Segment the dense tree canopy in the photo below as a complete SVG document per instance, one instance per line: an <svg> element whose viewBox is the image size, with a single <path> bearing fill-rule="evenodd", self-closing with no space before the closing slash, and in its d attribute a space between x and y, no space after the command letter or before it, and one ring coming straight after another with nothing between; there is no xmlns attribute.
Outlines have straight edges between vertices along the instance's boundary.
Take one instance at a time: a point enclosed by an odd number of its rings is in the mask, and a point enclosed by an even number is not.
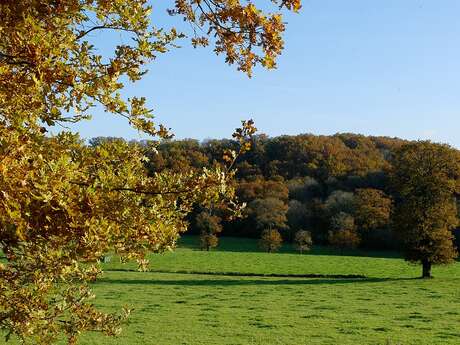
<svg viewBox="0 0 460 345"><path fill-rule="evenodd" d="M258 222L264 214L278 220L274 226L283 230L282 234L288 240L293 240L295 231L305 228L309 229L316 243L328 243L329 231L333 229L332 219L342 211L353 217L356 227L354 237L362 237L363 245L379 248L397 248L390 226L389 213L392 209L390 187L388 181L388 169L391 165L390 156L405 142L397 138L368 137L350 134L339 134L332 136L316 136L308 134L270 138L262 133L252 138L253 149L238 158L235 164L237 177L236 192L240 200L248 203L247 218L231 222L224 222L223 235L234 235L260 238L260 231L271 224ZM172 168L168 157L189 157L185 160L179 159L185 169L194 166L189 158L205 156L208 162L204 165L211 168L215 161L220 161L223 153L228 149L235 149L237 142L225 139L223 140L208 140L202 143L189 140L166 140L158 148L159 154L149 162L149 169L154 172ZM339 174L336 167L326 168L326 161L331 159L325 147L332 148L336 152L344 151L334 158L343 169ZM174 169L180 171L181 167L177 165Z"/></svg>
<svg viewBox="0 0 460 345"><path fill-rule="evenodd" d="M388 223L390 217L391 207L391 199L383 192L379 190L369 188L356 190L355 205L355 216L358 227L363 230L368 231L383 227Z"/></svg>
<svg viewBox="0 0 460 345"><path fill-rule="evenodd" d="M315 243L329 244L333 242L337 245L354 246L359 245L367 248L390 249L401 249L401 239L396 236L390 216L394 208L393 197L397 198L398 194L390 182L390 172L396 168L393 157L409 142L394 138L374 137L365 137L360 135L340 134L328 137L304 134L296 136L286 136L271 138L265 135L258 135L252 139L257 151L250 151L236 161L237 175L236 191L242 201L248 202L247 219L224 223L223 235L259 237L264 224L258 222L264 214L280 220L275 227L282 229L282 235L289 241L294 240L295 231L306 228L310 230ZM226 140L218 141L213 139L213 147L219 147L218 151L210 151L208 141L194 147L200 152L206 153L210 162L219 159L218 153L235 146L234 142ZM337 152L344 150L345 154L335 157L344 168L342 173L338 174L335 168L331 170L325 169L324 161L329 159L325 151L315 145L326 142L328 147L338 146L333 150ZM275 156L270 152L275 145L287 157L297 160L298 164L294 164L280 156ZM315 152L315 165L307 169L303 168L313 154ZM164 143L162 150L167 151L169 146L177 148L178 142L173 141ZM360 157L358 161L349 157ZM302 152L303 158L297 157Z"/></svg>
<svg viewBox="0 0 460 345"><path fill-rule="evenodd" d="M431 264L446 264L451 262L457 257L458 253L454 245L452 231L458 224L458 214L456 201L454 197L459 191L460 181L460 153L446 145L436 144L429 142L417 142L402 146L395 154L392 179L395 195L396 206L394 214L395 229L400 233L404 246L406 259L413 262L420 262L423 266L423 277L431 277Z"/></svg>
<svg viewBox="0 0 460 345"><path fill-rule="evenodd" d="M269 197L271 198L260 199L256 199L249 203L247 211L251 217L255 220L254 227L260 231L266 228L271 228L282 229L286 228L286 224L287 220L286 216L287 210L287 206L280 200L275 198Z"/></svg>

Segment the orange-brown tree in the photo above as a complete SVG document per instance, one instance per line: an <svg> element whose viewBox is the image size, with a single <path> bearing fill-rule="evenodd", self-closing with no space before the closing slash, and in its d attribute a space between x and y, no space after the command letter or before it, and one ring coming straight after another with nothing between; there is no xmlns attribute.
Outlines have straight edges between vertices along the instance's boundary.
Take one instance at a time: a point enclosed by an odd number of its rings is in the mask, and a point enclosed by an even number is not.
<svg viewBox="0 0 460 345"><path fill-rule="evenodd" d="M234 191L229 182L234 174L230 169L239 152L229 151L226 155L228 166L177 172L167 170L149 175L146 170L143 149L115 140L92 147L86 147L77 136L67 132L54 136L47 136L47 128L88 119L92 108L99 104L107 112L126 118L133 128L159 138L168 138L170 134L166 128L153 122L153 113L146 107L144 98L123 98L122 93L125 81L137 82L146 72L143 66L174 47L174 41L186 36L175 29L166 30L150 22L151 9L146 0L23 0L5 0L0 2L0 244L7 260L0 265L0 327L8 337L15 336L25 343L51 344L64 334L70 344L75 344L83 331L101 331L109 335L118 334L120 322L129 312L106 314L99 311L87 300L93 297L88 283L98 277L100 270L97 259L106 251L113 250L128 259L136 259L142 269L146 266L145 253L173 247L179 233L186 229L185 217L196 203L217 205L223 201L238 214L239 210L233 203ZM256 63L272 69L283 47L282 34L284 27L281 14L267 15L247 0L178 0L171 3L170 15L183 17L193 27L191 41L195 46L213 44L215 53L226 55L226 61L249 75ZM120 43L113 51L101 53L90 41L91 33L117 31L129 38ZM240 144L239 153L248 149L248 137L255 131L251 122L246 122L234 135ZM280 0L272 2L280 8L297 11L300 7L300 0ZM204 36L195 36L194 32L205 32Z"/></svg>
<svg viewBox="0 0 460 345"><path fill-rule="evenodd" d="M203 211L196 216L195 222L196 227L200 232L200 243L201 249L208 251L212 248L217 247L219 240L217 236L222 230L221 218L215 215L213 215L208 211Z"/></svg>
<svg viewBox="0 0 460 345"><path fill-rule="evenodd" d="M384 227L389 223L392 204L391 199L383 192L379 190L370 188L366 188L362 189L357 189L354 197L355 205L354 216L359 230L368 231Z"/></svg>
<svg viewBox="0 0 460 345"><path fill-rule="evenodd" d="M401 237L404 247L406 260L421 263L423 267L422 278L431 278L431 268L433 264L447 264L453 262L458 254L453 242L452 230L458 225L457 208L455 194L459 192L460 170L460 159L459 152L446 145L436 144L426 141L422 141L404 145L396 151L393 161L392 176L392 182L395 193L395 209L393 217L394 227Z"/></svg>
<svg viewBox="0 0 460 345"><path fill-rule="evenodd" d="M278 230L274 229L266 229L262 231L261 237L259 241L259 246L264 250L269 253L271 253L279 250L283 242L282 237Z"/></svg>

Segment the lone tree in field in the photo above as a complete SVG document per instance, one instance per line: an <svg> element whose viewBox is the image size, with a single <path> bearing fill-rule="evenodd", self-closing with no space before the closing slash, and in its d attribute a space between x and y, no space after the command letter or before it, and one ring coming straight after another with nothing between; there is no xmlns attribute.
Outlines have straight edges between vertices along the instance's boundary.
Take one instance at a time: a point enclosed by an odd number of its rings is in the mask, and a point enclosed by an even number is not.
<svg viewBox="0 0 460 345"><path fill-rule="evenodd" d="M402 240L406 260L421 263L423 267L422 278L431 278L431 269L433 264L447 264L453 262L458 254L453 242L452 230L457 226L458 222L455 194L459 189L460 157L458 152L447 145L435 144L428 141L422 141L404 145L395 153L391 179L395 194L395 208L393 218L394 227Z"/></svg>
<svg viewBox="0 0 460 345"><path fill-rule="evenodd" d="M112 336L120 332L120 323L130 311L108 315L95 308L89 283L101 274L97 259L111 250L126 258L137 260L142 270L147 264L145 256L148 251L161 251L173 247L180 233L186 230L186 217L197 203L206 207L224 202L235 216L241 211L233 202L235 194L231 183L234 173L231 168L238 155L248 149L250 136L255 132L251 122L245 122L233 137L240 144L238 152L228 151L225 156L229 165L193 171L165 171L148 175L143 147L114 141L88 148L75 134L67 132L54 136L45 132L89 118L93 107L99 105L108 113L125 118L132 127L157 139L171 137L166 128L153 122L153 114L142 97L123 97L124 83L139 81L146 72L146 64L177 46L176 41L187 36L174 28L167 29L150 22L152 9L145 0L2 0L0 5L0 248L7 260L0 264L0 328L7 337L15 337L24 343L51 344L65 337L69 345L76 344L79 335L86 331L97 331ZM177 0L169 2L170 8L166 17L185 21L191 29L191 42L195 47L212 45L215 53L224 55L226 62L251 76L254 65L275 68L275 60L283 48L282 34L285 28L280 10L285 9L295 11L300 10L300 0L276 0L271 2L277 10L269 15L247 0ZM101 39L95 40L94 33L104 34L112 31L124 36L114 50L100 48Z"/></svg>
<svg viewBox="0 0 460 345"><path fill-rule="evenodd" d="M208 251L212 248L217 247L219 241L217 236L222 230L221 220L220 217L213 215L206 211L202 211L196 218L196 226L200 231L200 246L202 250Z"/></svg>
<svg viewBox="0 0 460 345"><path fill-rule="evenodd" d="M277 229L265 229L262 233L261 238L259 242L260 247L267 252L270 253L278 251L282 244L282 237Z"/></svg>
<svg viewBox="0 0 460 345"><path fill-rule="evenodd" d="M311 233L308 231L303 230L299 230L299 231L295 233L294 240L295 246L297 250L299 250L300 254L301 254L305 251L306 251L310 250L313 243L312 240Z"/></svg>

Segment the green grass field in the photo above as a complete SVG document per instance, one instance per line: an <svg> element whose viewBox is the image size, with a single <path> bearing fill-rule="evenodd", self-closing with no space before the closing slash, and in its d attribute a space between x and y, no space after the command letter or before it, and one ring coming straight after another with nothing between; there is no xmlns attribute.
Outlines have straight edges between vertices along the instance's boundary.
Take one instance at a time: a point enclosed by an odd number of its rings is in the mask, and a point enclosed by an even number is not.
<svg viewBox="0 0 460 345"><path fill-rule="evenodd" d="M152 272L143 273L128 271L135 268L134 264L121 265L115 260L105 265L106 273L93 287L98 298L94 302L104 310L117 311L125 304L135 309L122 334L116 338L107 338L98 334L88 334L82 337L81 344L87 345L106 344L210 345L217 344L278 344L282 345L333 344L427 344L460 344L460 263L445 267L433 268L434 280L415 279L421 274L421 267L407 264L394 253L374 252L351 252L340 255L328 248L316 248L308 254L300 255L285 247L280 253L270 254L259 252L255 240L223 238L220 249L205 253L196 249L197 237L186 237L174 253L150 255ZM368 278L361 279L297 278L224 275L206 275L210 273L254 274L362 274Z"/></svg>

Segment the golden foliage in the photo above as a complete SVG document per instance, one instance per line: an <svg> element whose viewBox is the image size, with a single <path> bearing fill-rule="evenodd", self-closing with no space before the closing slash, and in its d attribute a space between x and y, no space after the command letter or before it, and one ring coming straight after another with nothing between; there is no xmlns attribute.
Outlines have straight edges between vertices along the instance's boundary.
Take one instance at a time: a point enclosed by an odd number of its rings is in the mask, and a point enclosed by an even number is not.
<svg viewBox="0 0 460 345"><path fill-rule="evenodd" d="M88 300L93 297L87 284L101 274L98 260L106 251L113 250L124 258L137 260L141 270L146 268L145 252L173 248L178 235L188 227L185 218L194 204L221 206L234 216L240 214L240 207L234 201L234 191L230 182L235 174L231 169L236 157L249 149L247 141L255 131L252 121L243 122L242 128L235 132L234 137L239 144L239 149L228 153L231 158L227 166L217 165L211 169L176 171L167 170L151 175L146 172L147 159L141 147L116 140L89 148L75 135L65 132L57 136L46 136L47 128L88 119L92 108L99 103L107 112L124 117L135 129L160 138L169 138L170 134L166 128L153 122L153 115L144 98L125 99L121 94L125 80L138 81L146 72L144 65L174 47L174 41L186 36L175 29L165 30L150 23L150 8L145 0L67 0L51 1L29 0L20 1L6 0L0 2L0 244L8 263L0 265L0 328L26 342L50 345L63 333L71 344L75 344L80 333L87 330L100 331L110 335L119 334L121 321L129 314L129 309L114 315L98 312ZM281 34L284 28L279 15L267 16L250 4L241 5L239 1L213 1L216 6L212 11L204 10L199 18L193 18L188 9L207 6L207 1L185 1L177 0L171 13L183 16L197 27L209 26L207 36L217 36L216 53L226 52L228 62L238 62L240 69L250 74L252 66L258 62L271 68L282 47ZM129 43L121 43L110 53L103 55L91 42L91 32L117 31L126 35ZM279 6L298 11L299 0L278 1ZM252 52L252 46L262 48L265 57L261 58ZM194 40L195 45L207 43L205 38Z"/></svg>
<svg viewBox="0 0 460 345"><path fill-rule="evenodd" d="M278 251L282 244L282 238L278 230L274 229L266 229L262 231L261 238L259 242L260 247L264 250L270 253L277 251Z"/></svg>
<svg viewBox="0 0 460 345"><path fill-rule="evenodd" d="M390 218L392 203L391 199L383 192L379 190L370 188L365 188L361 189L357 189L355 197L355 217L360 229L369 230L380 228L386 226Z"/></svg>
<svg viewBox="0 0 460 345"><path fill-rule="evenodd" d="M267 14L255 6L251 1L243 0L175 0L175 6L169 10L169 14L175 16L182 16L194 29L194 35L191 42L195 47L209 45L209 36L215 37L215 46L214 51L218 54L225 54L227 64L237 64L238 69L251 76L253 67L258 64L270 69L276 67L276 58L282 51L284 43L282 39L282 34L285 29L281 13ZM271 0L280 9L284 8L297 12L301 7L301 0Z"/></svg>

